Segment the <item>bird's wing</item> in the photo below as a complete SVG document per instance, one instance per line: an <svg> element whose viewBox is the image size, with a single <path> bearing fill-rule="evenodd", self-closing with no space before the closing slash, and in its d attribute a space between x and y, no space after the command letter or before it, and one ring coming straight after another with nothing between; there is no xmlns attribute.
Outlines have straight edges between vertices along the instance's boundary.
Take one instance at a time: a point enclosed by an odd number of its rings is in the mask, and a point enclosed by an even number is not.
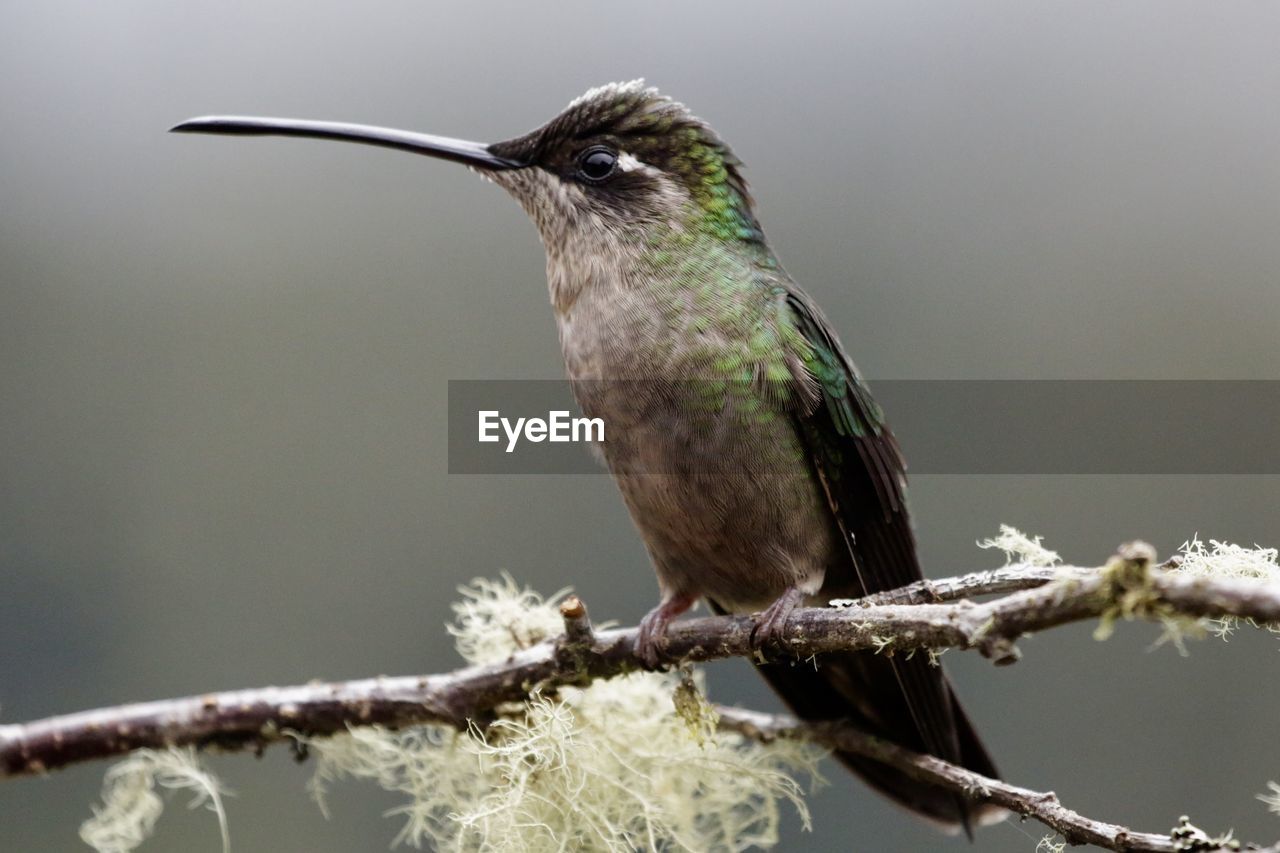
<svg viewBox="0 0 1280 853"><path fill-rule="evenodd" d="M849 563L828 567L822 594L832 597L874 593L903 586L922 578L905 499L905 464L899 448L865 382L861 379L820 309L801 290L788 288L784 297L784 309L809 346L801 358L810 377L818 383L818 397L810 407L794 414L799 434L824 489L833 517L848 549ZM940 670L923 655L892 657L893 671L919 735L919 744L935 756L954 762L961 756L950 693Z"/></svg>

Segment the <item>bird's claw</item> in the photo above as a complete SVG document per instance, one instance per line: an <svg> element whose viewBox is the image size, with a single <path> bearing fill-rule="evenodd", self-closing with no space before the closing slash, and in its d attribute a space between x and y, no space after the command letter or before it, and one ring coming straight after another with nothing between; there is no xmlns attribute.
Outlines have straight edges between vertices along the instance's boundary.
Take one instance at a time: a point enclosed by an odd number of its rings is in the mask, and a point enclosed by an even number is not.
<svg viewBox="0 0 1280 853"><path fill-rule="evenodd" d="M797 588L790 588L759 615L756 625L752 628L749 641L752 648L758 652L770 651L776 653L785 652L785 630L787 621L791 614L802 601L803 595Z"/></svg>
<svg viewBox="0 0 1280 853"><path fill-rule="evenodd" d="M696 596L684 594L666 596L660 604L644 616L640 623L635 644L635 653L648 668L658 670L676 661L666 653L668 625L675 617L688 610L696 601Z"/></svg>
<svg viewBox="0 0 1280 853"><path fill-rule="evenodd" d="M666 654L667 639L666 634L670 619L659 607L648 613L640 622L635 645L636 654L648 668L656 670L662 668L670 661Z"/></svg>

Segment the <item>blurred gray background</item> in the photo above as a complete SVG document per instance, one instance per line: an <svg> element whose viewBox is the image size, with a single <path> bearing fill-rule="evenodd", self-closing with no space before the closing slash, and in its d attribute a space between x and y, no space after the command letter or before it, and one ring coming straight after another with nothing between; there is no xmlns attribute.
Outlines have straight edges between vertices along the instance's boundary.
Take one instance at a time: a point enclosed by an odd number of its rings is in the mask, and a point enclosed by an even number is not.
<svg viewBox="0 0 1280 853"><path fill-rule="evenodd" d="M166 127L193 114L237 112L363 121L492 141L530 129L590 85L642 75L710 119L747 163L766 229L789 270L818 298L871 378L1280 378L1280 157L1280 6L1268 2L691 4L249 2L210 4L51 1L0 6L0 719L11 722L103 704L270 683L442 670L458 663L442 628L457 584L504 569L545 592L572 583L599 617L634 622L656 599L647 559L608 478L447 476L445 386L449 378L557 378L561 371L536 234L514 203L460 168L398 153L298 140L258 141L167 136ZM1280 835L1280 823L1253 796L1279 775L1277 640L1245 631L1224 643L1147 651L1157 631L1137 624L1098 644L1085 625L1025 641L1022 664L998 671L971 654L945 658L1009 780L1057 791L1067 804L1099 817L1163 831L1185 812L1207 827L1264 842ZM938 577L994 564L972 544L1005 522L1042 535L1071 562L1098 563L1121 541L1142 536L1167 554L1193 534L1245 543L1280 544L1276 477L916 477L912 487L926 572ZM303 789L309 771L278 750L212 762L239 795L229 805L236 851L382 850L399 827L379 814L394 801L353 785L324 822ZM1029 851L1043 832L1036 824L988 829L973 846L937 836L830 767L832 785L813 798L815 832L789 827L781 849ZM72 851L105 765L0 784L0 850ZM214 821L173 807L147 850L217 850ZM744 664L710 667L714 699L777 707Z"/></svg>

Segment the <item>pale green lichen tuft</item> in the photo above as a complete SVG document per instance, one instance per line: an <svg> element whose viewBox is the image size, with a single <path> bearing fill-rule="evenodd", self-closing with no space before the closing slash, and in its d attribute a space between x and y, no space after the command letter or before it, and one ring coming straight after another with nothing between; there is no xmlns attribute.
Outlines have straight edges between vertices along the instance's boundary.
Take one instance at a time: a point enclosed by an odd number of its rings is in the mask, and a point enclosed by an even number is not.
<svg viewBox="0 0 1280 853"><path fill-rule="evenodd" d="M224 853L230 850L229 835L222 796L227 793L218 780L200 766L194 748L161 750L139 750L112 766L105 774L102 791L102 806L92 806L93 816L80 825L80 839L100 853L127 853L136 849L153 834L155 826L164 809L164 801L158 790L191 792L190 808L206 808L216 814Z"/></svg>
<svg viewBox="0 0 1280 853"><path fill-rule="evenodd" d="M673 693L673 706L677 717L684 721L691 735L700 746L705 746L714 740L720 716L714 707L706 698L702 683L701 674L686 666L681 668L679 680Z"/></svg>
<svg viewBox="0 0 1280 853"><path fill-rule="evenodd" d="M388 814L405 820L393 843L450 851L519 851L681 849L734 851L777 843L781 801L790 801L808 827L808 815L797 773L814 774L821 752L796 741L782 740L766 745L718 732L702 742L673 708L671 677L634 673L588 689L565 689L563 698L535 697L517 713L497 720L485 731L458 732L439 726L416 727L400 732L365 727L345 736L308 741L319 762L311 791L323 805L334 781L349 777L368 779L407 800Z"/></svg>
<svg viewBox="0 0 1280 853"><path fill-rule="evenodd" d="M397 732L376 728L353 729L348 735L307 741L318 763L311 790L323 809L335 781L346 778L367 779L406 798L391 814L405 820L394 842L448 851L624 851L673 848L730 851L776 844L782 804L790 803L809 826L800 776L818 782L816 766L824 751L787 738L764 744L715 728L715 710L704 700L698 674L634 673L581 688L562 687L555 696L538 695L513 707L482 731L477 726L462 734L444 726L420 726ZM560 618L551 604L507 579L499 583L480 581L467 588L452 630L469 661L503 659L516 649L560 632Z"/></svg>
<svg viewBox="0 0 1280 853"><path fill-rule="evenodd" d="M454 637L457 650L471 664L502 663L515 652L559 635L563 630L563 620L554 605L570 591L565 587L548 598L527 587L520 587L510 575L504 572L500 580L478 579L458 589L463 598L452 605L456 621L446 629Z"/></svg>
<svg viewBox="0 0 1280 853"><path fill-rule="evenodd" d="M1056 834L1047 834L1040 839L1035 849L1035 853L1064 853L1067 845L1065 840Z"/></svg>
<svg viewBox="0 0 1280 853"><path fill-rule="evenodd" d="M1042 567L1054 566L1060 562L1059 554L1044 547L1040 536L1030 537L1011 526L1002 524L997 536L977 542L978 548L999 550L1004 553L1007 565L1024 565Z"/></svg>
<svg viewBox="0 0 1280 853"><path fill-rule="evenodd" d="M1169 570L1173 573L1194 577L1258 579L1273 582L1280 582L1280 564L1276 548L1248 547L1212 540L1207 545L1196 536L1182 545ZM1224 640L1238 627L1240 620L1233 617L1201 619L1202 627ZM1256 627L1262 627L1274 633L1280 633L1280 625L1268 624L1259 626L1250 621Z"/></svg>
<svg viewBox="0 0 1280 853"><path fill-rule="evenodd" d="M1192 824L1188 816L1184 815L1179 818L1178 824L1170 831L1170 838L1173 843L1173 849L1179 853L1210 853L1214 851L1241 851L1241 845L1231 830L1216 836L1210 836L1207 832Z"/></svg>
<svg viewBox="0 0 1280 853"><path fill-rule="evenodd" d="M1257 794L1257 799L1264 803L1270 812L1274 814L1280 815L1280 784L1272 780L1267 783L1270 793Z"/></svg>
<svg viewBox="0 0 1280 853"><path fill-rule="evenodd" d="M1248 547L1212 540L1207 545L1197 535L1181 546L1170 572L1196 577L1239 578L1280 581L1280 563L1277 559L1278 553L1276 548Z"/></svg>
<svg viewBox="0 0 1280 853"><path fill-rule="evenodd" d="M1148 649L1153 650L1167 644L1172 645L1181 657L1188 657L1190 653L1186 643L1187 638L1201 640L1211 631L1218 633L1216 629L1211 628L1210 623L1217 621L1178 614L1158 613L1157 618L1161 627L1161 633Z"/></svg>
<svg viewBox="0 0 1280 853"><path fill-rule="evenodd" d="M1093 633L1096 640L1107 640L1113 632L1115 623L1120 620L1153 619L1165 624L1167 633L1169 625L1177 623L1182 617L1160 601L1155 591L1151 573L1151 563L1155 558L1155 551L1149 544L1137 542L1127 545L1103 567L1101 575L1104 583L1102 594L1106 597L1107 605L1099 618L1099 624Z"/></svg>
<svg viewBox="0 0 1280 853"><path fill-rule="evenodd" d="M894 650L894 646L896 642L896 638L890 635L878 635L872 634L869 638L876 654L892 655Z"/></svg>

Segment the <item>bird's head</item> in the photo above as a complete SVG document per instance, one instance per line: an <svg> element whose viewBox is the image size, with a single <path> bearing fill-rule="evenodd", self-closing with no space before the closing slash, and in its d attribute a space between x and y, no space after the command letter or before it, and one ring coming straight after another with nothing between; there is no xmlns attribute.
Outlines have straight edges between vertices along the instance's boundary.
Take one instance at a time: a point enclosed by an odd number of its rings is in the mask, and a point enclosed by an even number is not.
<svg viewBox="0 0 1280 853"><path fill-rule="evenodd" d="M592 88L539 128L509 140L487 144L385 128L330 122L234 116L211 116L188 120L171 129L180 132L244 135L281 135L333 139L389 147L461 163L488 177L516 198L535 222L549 250L561 248L577 238L622 235L637 230L667 229L704 235L726 242L763 240L739 160L713 130L681 104L636 81Z"/></svg>
<svg viewBox="0 0 1280 853"><path fill-rule="evenodd" d="M701 228L724 240L758 240L760 236L749 191L741 173L741 163L710 126L682 105L638 81L605 85L586 92L544 125L520 137L488 146L491 152L534 167L491 174L494 180L512 192L547 235L547 228L564 227L562 220L586 216L585 225L624 228L638 222Z"/></svg>

